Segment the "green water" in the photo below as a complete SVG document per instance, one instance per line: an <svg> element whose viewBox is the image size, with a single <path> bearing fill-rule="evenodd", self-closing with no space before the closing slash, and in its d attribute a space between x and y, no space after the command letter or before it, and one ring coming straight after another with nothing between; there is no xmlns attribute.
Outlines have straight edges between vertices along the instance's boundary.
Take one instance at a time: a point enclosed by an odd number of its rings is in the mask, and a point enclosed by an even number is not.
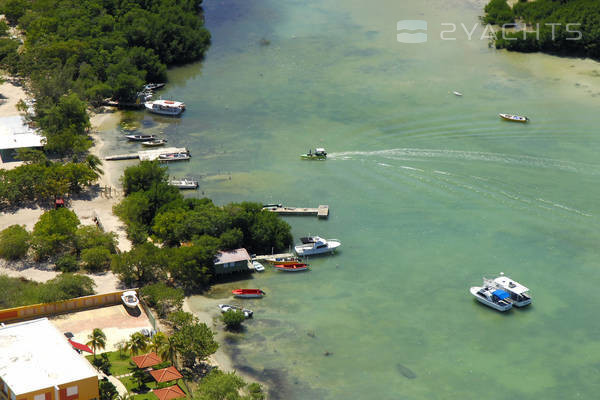
<svg viewBox="0 0 600 400"><path fill-rule="evenodd" d="M440 41L441 22L476 24L484 3L461 1L276 1L206 0L206 20L215 40L204 63L171 70L169 87L162 94L187 102L188 111L178 120L145 115L147 132L163 131L171 144L191 148L192 161L169 166L172 175L201 177L201 192L220 203L247 200L302 206L330 205L331 215L327 222L308 217L288 218L296 238L311 233L343 241L338 255L311 260L312 272L290 275L270 270L250 281L227 286L261 287L269 294L262 300L245 302L256 314L241 337L225 346L240 368L272 383L273 398L288 399L556 399L595 398L600 387L600 322L597 317L600 192L597 183L600 174L598 120L600 78L578 75L577 60L560 60L540 55L510 54L489 49L486 40L469 40L459 25L455 41ZM467 290L500 270L533 289L534 305L502 314L477 304ZM396 42L396 21L403 19L427 19L430 40L423 44L403 44ZM325 146L332 156L325 162L302 162L297 155L317 146ZM497 112L528 114L532 123L522 125L500 121ZM449 93L455 89L465 94L461 99ZM593 84L578 84L579 77Z"/></svg>

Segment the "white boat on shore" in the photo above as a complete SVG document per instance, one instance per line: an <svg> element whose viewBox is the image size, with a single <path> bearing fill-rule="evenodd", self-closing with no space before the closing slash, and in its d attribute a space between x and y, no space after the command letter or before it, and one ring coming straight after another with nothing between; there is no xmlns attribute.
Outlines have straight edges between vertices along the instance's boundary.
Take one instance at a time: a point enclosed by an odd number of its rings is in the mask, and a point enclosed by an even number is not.
<svg viewBox="0 0 600 400"><path fill-rule="evenodd" d="M224 313L231 310L235 311L238 310L243 312L245 317L250 319L253 315L253 311L248 309L242 308L232 305L223 304L219 304L218 306L222 313Z"/></svg>
<svg viewBox="0 0 600 400"><path fill-rule="evenodd" d="M139 301L137 297L137 293L134 291L127 291L122 294L121 298L123 302L127 307L131 308L135 308L139 305Z"/></svg>
<svg viewBox="0 0 600 400"><path fill-rule="evenodd" d="M499 274L501 275L493 280L494 284L510 294L510 298L516 307L523 307L529 305L532 301L531 297L529 293L529 288L526 287L506 276L502 273Z"/></svg>
<svg viewBox="0 0 600 400"><path fill-rule="evenodd" d="M171 186L178 187L176 188L184 190L188 189L192 190L197 189L199 185L198 181L191 180L187 179L183 179L179 180L171 180L167 183Z"/></svg>
<svg viewBox="0 0 600 400"><path fill-rule="evenodd" d="M300 256L305 256L321 254L332 252L341 245L340 241L336 239L324 239L317 236L312 237L302 238L302 244L295 246L296 253Z"/></svg>
<svg viewBox="0 0 600 400"><path fill-rule="evenodd" d="M481 303L487 306L502 312L507 311L511 308L513 304L510 298L510 294L503 290L493 286L483 285L485 286L479 287L475 286L470 288L470 293Z"/></svg>
<svg viewBox="0 0 600 400"><path fill-rule="evenodd" d="M156 114L176 116L181 114L186 109L185 103L176 101L159 99L160 100L149 101L144 104L146 109L151 112Z"/></svg>

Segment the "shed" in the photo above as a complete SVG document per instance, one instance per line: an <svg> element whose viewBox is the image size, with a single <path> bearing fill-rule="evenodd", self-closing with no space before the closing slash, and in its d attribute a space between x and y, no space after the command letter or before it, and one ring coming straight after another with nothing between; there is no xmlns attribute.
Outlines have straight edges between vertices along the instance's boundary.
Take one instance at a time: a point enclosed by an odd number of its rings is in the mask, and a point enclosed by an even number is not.
<svg viewBox="0 0 600 400"><path fill-rule="evenodd" d="M220 274L236 272L242 272L249 271L251 259L246 249L244 248L239 248L239 249L228 251L219 251L216 256L215 263L215 273Z"/></svg>

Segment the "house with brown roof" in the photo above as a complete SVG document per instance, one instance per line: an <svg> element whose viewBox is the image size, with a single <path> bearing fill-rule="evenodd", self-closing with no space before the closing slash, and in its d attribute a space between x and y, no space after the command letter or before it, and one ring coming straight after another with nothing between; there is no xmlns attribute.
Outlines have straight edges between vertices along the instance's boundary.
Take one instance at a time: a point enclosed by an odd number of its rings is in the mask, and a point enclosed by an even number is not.
<svg viewBox="0 0 600 400"><path fill-rule="evenodd" d="M224 274L236 272L245 272L250 270L251 262L251 258L245 248L239 248L239 249L228 251L220 251L217 253L214 265L215 274Z"/></svg>

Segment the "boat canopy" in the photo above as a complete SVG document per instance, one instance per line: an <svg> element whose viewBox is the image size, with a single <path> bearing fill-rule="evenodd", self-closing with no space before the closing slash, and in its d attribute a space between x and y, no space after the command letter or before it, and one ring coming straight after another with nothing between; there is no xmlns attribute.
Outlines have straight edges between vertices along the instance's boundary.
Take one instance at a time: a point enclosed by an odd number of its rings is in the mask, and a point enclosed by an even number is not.
<svg viewBox="0 0 600 400"><path fill-rule="evenodd" d="M511 296L510 295L510 294L503 290L499 289L496 290L492 293L501 300L503 300Z"/></svg>
<svg viewBox="0 0 600 400"><path fill-rule="evenodd" d="M494 279L495 282L511 292L518 294L523 294L528 292L529 288L526 287L513 280L506 276L501 276Z"/></svg>

